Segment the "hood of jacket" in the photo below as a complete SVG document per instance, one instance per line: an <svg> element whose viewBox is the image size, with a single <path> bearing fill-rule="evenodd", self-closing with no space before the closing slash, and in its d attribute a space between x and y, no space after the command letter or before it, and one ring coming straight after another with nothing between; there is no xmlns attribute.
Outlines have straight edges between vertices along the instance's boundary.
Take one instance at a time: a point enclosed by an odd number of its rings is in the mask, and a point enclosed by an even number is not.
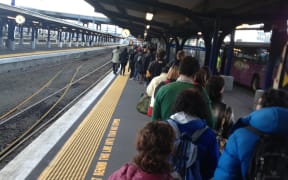
<svg viewBox="0 0 288 180"><path fill-rule="evenodd" d="M170 118L176 121L180 124L185 124L191 121L198 120L199 120L199 118L194 116L191 116L187 114L182 111L180 112L178 112L170 116Z"/></svg>
<svg viewBox="0 0 288 180"><path fill-rule="evenodd" d="M181 132L188 132L192 135L193 132L198 129L203 128L207 125L205 121L199 118L200 117L191 116L183 112L179 112L170 116L170 119L175 120L178 124L178 126Z"/></svg>
<svg viewBox="0 0 288 180"><path fill-rule="evenodd" d="M250 125L261 131L269 133L276 133L274 132L288 134L288 108L276 107L267 107L253 112L247 116L243 118L239 119L245 124Z"/></svg>

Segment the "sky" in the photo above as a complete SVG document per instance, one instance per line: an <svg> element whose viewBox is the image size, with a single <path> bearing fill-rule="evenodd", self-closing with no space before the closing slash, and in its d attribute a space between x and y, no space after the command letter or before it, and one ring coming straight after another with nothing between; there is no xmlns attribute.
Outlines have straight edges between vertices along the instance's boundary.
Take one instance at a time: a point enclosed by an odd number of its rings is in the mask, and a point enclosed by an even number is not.
<svg viewBox="0 0 288 180"><path fill-rule="evenodd" d="M82 15L93 16L101 17L105 17L105 16L99 13L95 13L93 7L85 1L83 0L15 0L15 5L18 6L33 8L37 9L53 11L69 13ZM0 0L0 3L11 5L11 0Z"/></svg>

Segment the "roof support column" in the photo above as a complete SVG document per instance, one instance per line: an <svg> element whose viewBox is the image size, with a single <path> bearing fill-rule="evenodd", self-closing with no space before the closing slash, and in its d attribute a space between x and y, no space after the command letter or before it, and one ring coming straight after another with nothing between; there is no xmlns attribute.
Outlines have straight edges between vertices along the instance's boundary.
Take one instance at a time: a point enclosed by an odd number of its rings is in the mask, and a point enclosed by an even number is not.
<svg viewBox="0 0 288 180"><path fill-rule="evenodd" d="M108 38L107 35L105 36L104 37L105 46L107 46L108 39L107 41Z"/></svg>
<svg viewBox="0 0 288 180"><path fill-rule="evenodd" d="M92 46L93 46L93 35L91 33L89 36L89 45Z"/></svg>
<svg viewBox="0 0 288 180"><path fill-rule="evenodd" d="M31 48L34 49L36 48L36 44L35 35L35 29L37 29L33 26L32 25L31 39Z"/></svg>
<svg viewBox="0 0 288 180"><path fill-rule="evenodd" d="M0 48L1 50L4 46L3 41L3 22L1 18L0 21Z"/></svg>
<svg viewBox="0 0 288 180"><path fill-rule="evenodd" d="M280 21L274 22L272 32L270 46L270 51L269 58L268 62L266 66L266 72L265 76L264 89L269 89L267 88L271 87L273 80L272 81L273 72L276 62L276 61L281 59L281 54L284 46L288 39L287 34L287 27L286 20L284 20Z"/></svg>
<svg viewBox="0 0 288 180"><path fill-rule="evenodd" d="M210 53L209 62L209 66L212 72L212 74L215 74L216 72L216 68L217 52L217 45L219 40L219 36L218 32L220 29L219 20L217 17L215 24L215 28L213 34L212 43Z"/></svg>
<svg viewBox="0 0 288 180"><path fill-rule="evenodd" d="M35 29L35 49L38 43L38 33L39 35L38 30L39 30L36 26Z"/></svg>
<svg viewBox="0 0 288 180"><path fill-rule="evenodd" d="M13 21L9 21L8 24L8 37L6 42L6 44L7 42L6 47L11 50L15 50L15 44L14 37L15 27L15 23Z"/></svg>
<svg viewBox="0 0 288 180"><path fill-rule="evenodd" d="M71 35L71 47L72 47L74 40L75 32L72 32Z"/></svg>
<svg viewBox="0 0 288 180"><path fill-rule="evenodd" d="M200 38L198 35L196 38L196 47L197 49L195 51L195 56L198 60L199 58L200 65L204 65L205 61L203 64L201 64L200 57L200 49L199 48L201 44L200 42Z"/></svg>
<svg viewBox="0 0 288 180"><path fill-rule="evenodd" d="M98 37L97 33L95 36L95 46L98 46L98 41L97 43Z"/></svg>
<svg viewBox="0 0 288 180"><path fill-rule="evenodd" d="M64 46L66 46L67 42L68 32L66 30L64 33ZM67 46L68 46L68 45L67 44Z"/></svg>
<svg viewBox="0 0 288 180"><path fill-rule="evenodd" d="M225 61L224 74L225 75L230 75L230 71L232 63L233 52L234 44L235 35L235 31L232 31L230 37L230 43L227 50L227 55L226 53L227 58L223 58L222 57L222 61ZM224 56L225 57L225 53Z"/></svg>
<svg viewBox="0 0 288 180"><path fill-rule="evenodd" d="M175 51L175 55L174 59L176 56L176 52L179 50L181 50L181 48L179 40L177 37L174 37L175 42L176 44ZM170 42L170 46L172 44L173 40L171 40Z"/></svg>
<svg viewBox="0 0 288 180"><path fill-rule="evenodd" d="M72 40L72 34L75 34L72 32L73 33L69 32L68 31L69 35L68 40L69 44L68 42L68 47L71 48L72 44L71 38Z"/></svg>
<svg viewBox="0 0 288 180"><path fill-rule="evenodd" d="M59 37L60 35L58 30L57 32L56 43L58 47L59 41Z"/></svg>
<svg viewBox="0 0 288 180"><path fill-rule="evenodd" d="M98 33L96 36L96 46L99 46L99 44L100 38L99 40L100 36Z"/></svg>
<svg viewBox="0 0 288 180"><path fill-rule="evenodd" d="M58 38L59 42L58 43L58 47L61 48L63 47L62 40L62 33L61 28L58 32Z"/></svg>
<svg viewBox="0 0 288 180"><path fill-rule="evenodd" d="M95 44L95 35L91 35L91 46L94 46Z"/></svg>
<svg viewBox="0 0 288 180"><path fill-rule="evenodd" d="M103 35L101 34L99 38L99 46L102 46L102 41Z"/></svg>
<svg viewBox="0 0 288 180"><path fill-rule="evenodd" d="M20 36L19 43L20 46L23 46L23 27L21 24L19 27L19 32Z"/></svg>
<svg viewBox="0 0 288 180"><path fill-rule="evenodd" d="M82 33L82 39L81 37L82 43L82 47L86 46L85 45L85 36L83 32Z"/></svg>
<svg viewBox="0 0 288 180"><path fill-rule="evenodd" d="M170 60L170 51L171 51L170 49L172 48L171 45L174 39L172 38L167 37L167 35L163 34L165 35L161 34L159 41L158 48L156 49L165 48L163 47L164 45L162 44L165 44L166 58L167 64ZM162 38L163 40L162 42L164 41L164 43L162 43L161 42Z"/></svg>
<svg viewBox="0 0 288 180"><path fill-rule="evenodd" d="M79 32L77 32L76 37L76 47L79 47Z"/></svg>
<svg viewBox="0 0 288 180"><path fill-rule="evenodd" d="M215 24L215 29L213 35L213 40L210 52L209 66L213 74L220 73L218 72L217 71L217 67L216 69L217 63L217 59L219 52L219 50L223 41L225 37L226 33L222 32L222 29L220 32L220 20L222 19L217 18Z"/></svg>
<svg viewBox="0 0 288 180"><path fill-rule="evenodd" d="M207 66L209 65L209 59L210 55L211 45L212 38L208 32L204 32L203 36L205 45L205 60L204 65Z"/></svg>
<svg viewBox="0 0 288 180"><path fill-rule="evenodd" d="M86 46L89 47L90 45L90 35L88 34L86 34Z"/></svg>
<svg viewBox="0 0 288 180"><path fill-rule="evenodd" d="M178 50L183 50L184 48L184 46L188 38L185 38L185 37L181 39L180 49Z"/></svg>
<svg viewBox="0 0 288 180"><path fill-rule="evenodd" d="M48 32L47 37L47 48L51 49L49 48L51 48L51 39L50 41L51 37L51 31L50 27L48 27L48 31L47 34Z"/></svg>

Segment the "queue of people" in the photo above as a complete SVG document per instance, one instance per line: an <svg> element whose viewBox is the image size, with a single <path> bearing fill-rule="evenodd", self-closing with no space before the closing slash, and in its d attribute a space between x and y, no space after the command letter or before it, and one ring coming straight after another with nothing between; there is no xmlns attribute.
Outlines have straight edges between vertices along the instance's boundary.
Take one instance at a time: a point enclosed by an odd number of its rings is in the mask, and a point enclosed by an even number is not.
<svg viewBox="0 0 288 180"><path fill-rule="evenodd" d="M211 76L208 67L200 68L199 61L191 56L184 56L183 51L178 51L176 60L161 67L162 71L154 75L147 87L147 93L151 98L150 109L147 115L152 116L152 121L147 123L145 127L139 131L136 148L138 153L131 162L124 165L110 176L109 180L118 179L195 179L204 180L213 179L217 180L234 179L263 179L268 178L288 179L288 168L288 93L284 90L268 89L259 99L256 110L245 117L235 120L232 107L223 102L224 80L220 75ZM167 75L168 69L176 74L172 78ZM152 64L159 63L156 59ZM158 60L164 58L163 54Z"/></svg>

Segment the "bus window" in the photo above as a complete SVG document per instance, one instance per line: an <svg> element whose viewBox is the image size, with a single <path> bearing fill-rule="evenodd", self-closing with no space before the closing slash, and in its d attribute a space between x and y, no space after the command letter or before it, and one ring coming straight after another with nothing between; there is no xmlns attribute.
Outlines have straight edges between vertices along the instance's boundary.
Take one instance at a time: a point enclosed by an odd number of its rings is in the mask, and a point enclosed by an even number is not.
<svg viewBox="0 0 288 180"><path fill-rule="evenodd" d="M233 50L232 65L230 70L230 74L234 77L234 81L239 84L246 86L254 90L264 87L264 83L266 70L266 66L269 59L269 43L261 43L241 42L235 42L234 48Z"/></svg>
<svg viewBox="0 0 288 180"><path fill-rule="evenodd" d="M258 63L263 64L267 64L269 58L269 54L268 50L263 48L259 48L257 54L257 59Z"/></svg>

